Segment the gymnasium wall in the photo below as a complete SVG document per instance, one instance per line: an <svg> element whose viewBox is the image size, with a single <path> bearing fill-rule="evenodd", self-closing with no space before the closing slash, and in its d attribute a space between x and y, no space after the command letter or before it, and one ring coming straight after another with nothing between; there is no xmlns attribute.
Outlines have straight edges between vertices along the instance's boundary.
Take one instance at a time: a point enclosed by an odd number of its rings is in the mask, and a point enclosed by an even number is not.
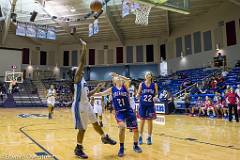
<svg viewBox="0 0 240 160"><path fill-rule="evenodd" d="M236 60L240 59L240 29L239 25L240 13L239 6L233 4L228 1L216 8L214 8L205 14L197 18L190 21L181 28L177 28L172 32L171 36L168 40L167 45L167 55L168 69L173 72L177 70L187 69L206 66L213 61L213 57L217 56L219 52L227 56L227 60L229 67L233 67L236 62ZM201 48L202 52L198 53L194 53L190 55L186 55L187 50L183 49L184 58L176 57L176 38L182 37L183 41L182 45L184 49L185 44L184 37L185 36L190 34L192 42L192 50L194 47L193 33L200 31L201 33L201 44L202 44ZM227 46L226 29L226 23L235 20L236 35L237 39L237 45ZM212 45L212 49L208 51L204 51L203 32L211 30ZM216 48L216 44L218 44L221 50L217 51Z"/></svg>
<svg viewBox="0 0 240 160"><path fill-rule="evenodd" d="M105 42L89 43L88 45L88 49L95 49L95 65L97 66L101 65L116 64L116 47L123 47L123 63L126 64L127 62L126 47L128 46L132 46L133 48L133 64L143 64L147 63L146 60L146 45L153 45L154 47L154 61L150 63L155 63L155 64L160 62L160 54L159 52L160 48L160 44L162 44L166 41L165 39L157 38L152 38L150 39L144 39L130 40L126 40L125 45L123 46L118 42ZM73 44L71 45L62 45L60 48L60 53L58 61L59 64L63 64L63 52L65 51L69 51L70 53L69 64L72 64L71 59L71 52L77 50L78 54L81 50L81 46L77 44ZM136 46L142 46L143 48L143 62L137 62L137 55ZM88 66L89 62L89 54L88 52L86 59L86 63ZM109 54L111 54L111 60L107 60L109 59ZM102 56L103 54L103 60L99 60ZM106 49L104 49L104 45L105 46L109 47ZM79 54L78 58L80 61L80 54ZM98 54L102 54L99 57Z"/></svg>
<svg viewBox="0 0 240 160"><path fill-rule="evenodd" d="M3 80L4 74L5 76L5 71L12 71L11 65L12 67L12 65L16 65L17 68L16 71L21 71L22 55L22 51L14 50L4 49L0 49L0 80Z"/></svg>
<svg viewBox="0 0 240 160"><path fill-rule="evenodd" d="M32 65L40 65L40 51L46 51L47 53L47 65L51 65L55 67L57 59L56 61L57 56L56 56L59 51L58 50L57 43L56 45L55 41L39 41L37 40L24 37L16 36L15 34L11 33L9 33L6 40L6 44L5 44L1 47L16 48L16 49L29 48L30 50L30 61Z"/></svg>

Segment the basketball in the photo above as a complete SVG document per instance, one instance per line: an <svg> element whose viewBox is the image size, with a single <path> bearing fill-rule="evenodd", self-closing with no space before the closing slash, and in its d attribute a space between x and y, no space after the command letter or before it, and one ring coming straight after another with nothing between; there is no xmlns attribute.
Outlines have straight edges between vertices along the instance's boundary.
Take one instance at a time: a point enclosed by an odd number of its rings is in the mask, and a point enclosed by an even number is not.
<svg viewBox="0 0 240 160"><path fill-rule="evenodd" d="M103 5L102 0L92 0L90 4L90 9L95 12L99 12L101 9Z"/></svg>

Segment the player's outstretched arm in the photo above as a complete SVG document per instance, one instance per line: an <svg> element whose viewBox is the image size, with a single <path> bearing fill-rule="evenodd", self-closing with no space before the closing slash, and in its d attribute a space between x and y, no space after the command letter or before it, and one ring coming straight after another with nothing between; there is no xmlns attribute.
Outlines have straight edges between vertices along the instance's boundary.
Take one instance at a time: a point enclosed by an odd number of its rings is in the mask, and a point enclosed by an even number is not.
<svg viewBox="0 0 240 160"><path fill-rule="evenodd" d="M74 81L74 83L79 83L81 80L83 76L83 72L86 59L87 47L86 47L87 45L85 41L84 43L84 41L80 39L80 40L82 44L82 51L80 59L80 63L78 67Z"/></svg>
<svg viewBox="0 0 240 160"><path fill-rule="evenodd" d="M88 97L90 97L95 94L95 93L101 91L99 90L105 86L105 82L101 83L99 83L96 88L95 88L88 93Z"/></svg>
<svg viewBox="0 0 240 160"><path fill-rule="evenodd" d="M92 96L106 96L111 94L112 92L112 87L111 87L106 90L102 92L96 93Z"/></svg>

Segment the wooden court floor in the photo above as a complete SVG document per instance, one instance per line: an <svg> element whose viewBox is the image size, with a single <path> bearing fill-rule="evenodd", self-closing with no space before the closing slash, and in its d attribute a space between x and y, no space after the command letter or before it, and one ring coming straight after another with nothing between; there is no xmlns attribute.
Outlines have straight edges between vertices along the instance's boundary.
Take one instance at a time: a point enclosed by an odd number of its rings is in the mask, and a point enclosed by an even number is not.
<svg viewBox="0 0 240 160"><path fill-rule="evenodd" d="M168 116L161 116L154 122L153 145L149 146L145 144L142 145L143 153L139 154L133 152L132 147L132 133L126 131L126 155L122 158L117 158L118 145L114 146L105 145L101 143L100 138L94 131L91 125L89 125L84 142L85 151L91 160L113 160L117 159L130 160L231 160L240 160L240 124L232 123L219 119L212 120L205 118L192 117L177 115L170 115ZM47 110L44 108L37 109L30 108L26 109L0 109L0 160L15 159L40 159L37 155L41 156L45 154L41 159L70 160L79 159L74 156L73 151L76 144L76 132L73 128L72 117L70 109L56 109L53 121L46 118L18 118L17 115L22 114L47 114ZM106 113L104 116L104 130L111 135L114 139L118 140L118 130L112 114Z"/></svg>

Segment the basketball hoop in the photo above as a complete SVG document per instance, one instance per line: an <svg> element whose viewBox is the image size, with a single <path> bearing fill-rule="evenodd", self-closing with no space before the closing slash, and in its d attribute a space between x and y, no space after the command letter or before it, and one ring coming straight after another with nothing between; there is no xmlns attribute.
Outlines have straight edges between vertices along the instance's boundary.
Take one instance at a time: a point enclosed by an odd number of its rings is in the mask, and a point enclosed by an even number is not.
<svg viewBox="0 0 240 160"><path fill-rule="evenodd" d="M5 74L5 82L13 84L13 83L17 84L15 83L23 83L23 72L8 71L6 71Z"/></svg>
<svg viewBox="0 0 240 160"><path fill-rule="evenodd" d="M122 9L122 17L124 17L131 13L136 15L136 17L135 24L140 25L142 25L147 26L148 24L148 17L151 10L152 6L151 4L143 3L137 3L132 0L123 0Z"/></svg>
<svg viewBox="0 0 240 160"><path fill-rule="evenodd" d="M148 19L152 6L153 5L145 4L140 4L140 7L136 9L136 17L135 24L140 25L142 25L147 26L148 24Z"/></svg>

